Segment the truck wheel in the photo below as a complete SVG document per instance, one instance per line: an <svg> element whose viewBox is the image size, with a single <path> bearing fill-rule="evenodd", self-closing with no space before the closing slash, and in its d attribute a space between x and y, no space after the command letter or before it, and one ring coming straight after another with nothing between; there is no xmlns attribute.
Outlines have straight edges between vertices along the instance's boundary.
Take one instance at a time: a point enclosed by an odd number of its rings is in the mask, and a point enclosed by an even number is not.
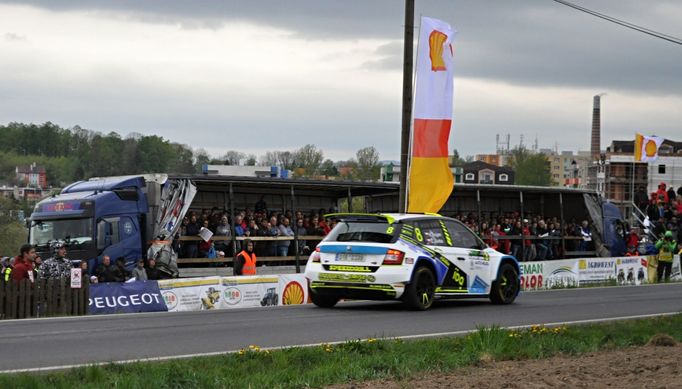
<svg viewBox="0 0 682 389"><path fill-rule="evenodd" d="M336 297L328 295L323 294L319 292L311 292L310 295L312 302L317 306L323 308L330 308L336 305L340 299Z"/></svg>
<svg viewBox="0 0 682 389"><path fill-rule="evenodd" d="M498 279L494 281L491 287L490 300L495 304L509 304L513 303L519 291L520 287L519 275L515 267L509 263L505 263L500 267Z"/></svg>
<svg viewBox="0 0 682 389"><path fill-rule="evenodd" d="M432 306L436 287L435 278L431 270L426 267L421 267L415 270L411 283L407 285L403 299L404 303L411 309L416 310L427 310Z"/></svg>

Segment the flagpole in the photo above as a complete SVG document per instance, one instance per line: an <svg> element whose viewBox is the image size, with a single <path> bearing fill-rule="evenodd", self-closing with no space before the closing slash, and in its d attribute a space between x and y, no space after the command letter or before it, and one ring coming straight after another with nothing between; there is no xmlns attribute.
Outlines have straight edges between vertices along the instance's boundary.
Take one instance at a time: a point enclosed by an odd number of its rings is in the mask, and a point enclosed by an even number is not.
<svg viewBox="0 0 682 389"><path fill-rule="evenodd" d="M401 139L400 180L399 203L399 212L402 213L406 212L407 196L407 186L409 150L412 115L412 84L413 62L413 45L414 23L414 0L405 0L404 62L403 68L402 124Z"/></svg>

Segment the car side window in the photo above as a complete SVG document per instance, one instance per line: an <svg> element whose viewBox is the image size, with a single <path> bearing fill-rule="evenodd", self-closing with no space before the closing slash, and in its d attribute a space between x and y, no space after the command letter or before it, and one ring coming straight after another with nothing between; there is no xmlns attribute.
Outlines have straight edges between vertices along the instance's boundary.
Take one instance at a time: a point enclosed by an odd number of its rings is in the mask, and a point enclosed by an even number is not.
<svg viewBox="0 0 682 389"><path fill-rule="evenodd" d="M461 223L449 220L443 221L449 231L454 246L463 248L480 249L482 245L480 241L476 236L476 235L469 230Z"/></svg>
<svg viewBox="0 0 682 389"><path fill-rule="evenodd" d="M446 240L441 224L436 220L420 220L415 223L415 231L417 234L417 231L422 235L424 244L432 246L449 246Z"/></svg>

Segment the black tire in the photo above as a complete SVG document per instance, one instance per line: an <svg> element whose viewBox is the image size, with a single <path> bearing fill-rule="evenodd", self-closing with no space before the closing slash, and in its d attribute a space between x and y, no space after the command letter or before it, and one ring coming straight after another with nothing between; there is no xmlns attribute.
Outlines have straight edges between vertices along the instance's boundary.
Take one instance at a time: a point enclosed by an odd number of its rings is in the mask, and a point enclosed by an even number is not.
<svg viewBox="0 0 682 389"><path fill-rule="evenodd" d="M340 299L336 297L328 295L318 292L311 292L310 295L312 302L317 306L323 308L331 308L337 304Z"/></svg>
<svg viewBox="0 0 682 389"><path fill-rule="evenodd" d="M413 275L412 280L406 287L403 297L403 301L409 309L424 311L428 309L433 305L435 290L436 288L435 277L432 271L426 267L421 267L416 269Z"/></svg>
<svg viewBox="0 0 682 389"><path fill-rule="evenodd" d="M490 300L495 304L509 304L513 303L520 289L520 281L518 272L514 266L508 263L505 263L500 267L498 279L494 281L491 287Z"/></svg>

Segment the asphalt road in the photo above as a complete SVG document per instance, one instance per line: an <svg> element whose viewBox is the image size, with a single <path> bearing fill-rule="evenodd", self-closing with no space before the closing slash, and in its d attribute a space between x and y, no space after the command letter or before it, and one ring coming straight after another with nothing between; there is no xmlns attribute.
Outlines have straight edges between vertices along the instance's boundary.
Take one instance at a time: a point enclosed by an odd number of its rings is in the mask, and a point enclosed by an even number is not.
<svg viewBox="0 0 682 389"><path fill-rule="evenodd" d="M335 309L320 309L311 305L193 312L117 315L66 318L1 321L0 327L0 371L63 366L238 350L251 344L267 347L298 345L363 338L423 335L471 330L481 325L515 326L604 319L675 312L682 312L682 284L674 284L633 287L573 289L523 293L512 306L495 306L486 301L463 300L437 303L430 311L422 312L405 311L399 303L352 302L339 304Z"/></svg>

